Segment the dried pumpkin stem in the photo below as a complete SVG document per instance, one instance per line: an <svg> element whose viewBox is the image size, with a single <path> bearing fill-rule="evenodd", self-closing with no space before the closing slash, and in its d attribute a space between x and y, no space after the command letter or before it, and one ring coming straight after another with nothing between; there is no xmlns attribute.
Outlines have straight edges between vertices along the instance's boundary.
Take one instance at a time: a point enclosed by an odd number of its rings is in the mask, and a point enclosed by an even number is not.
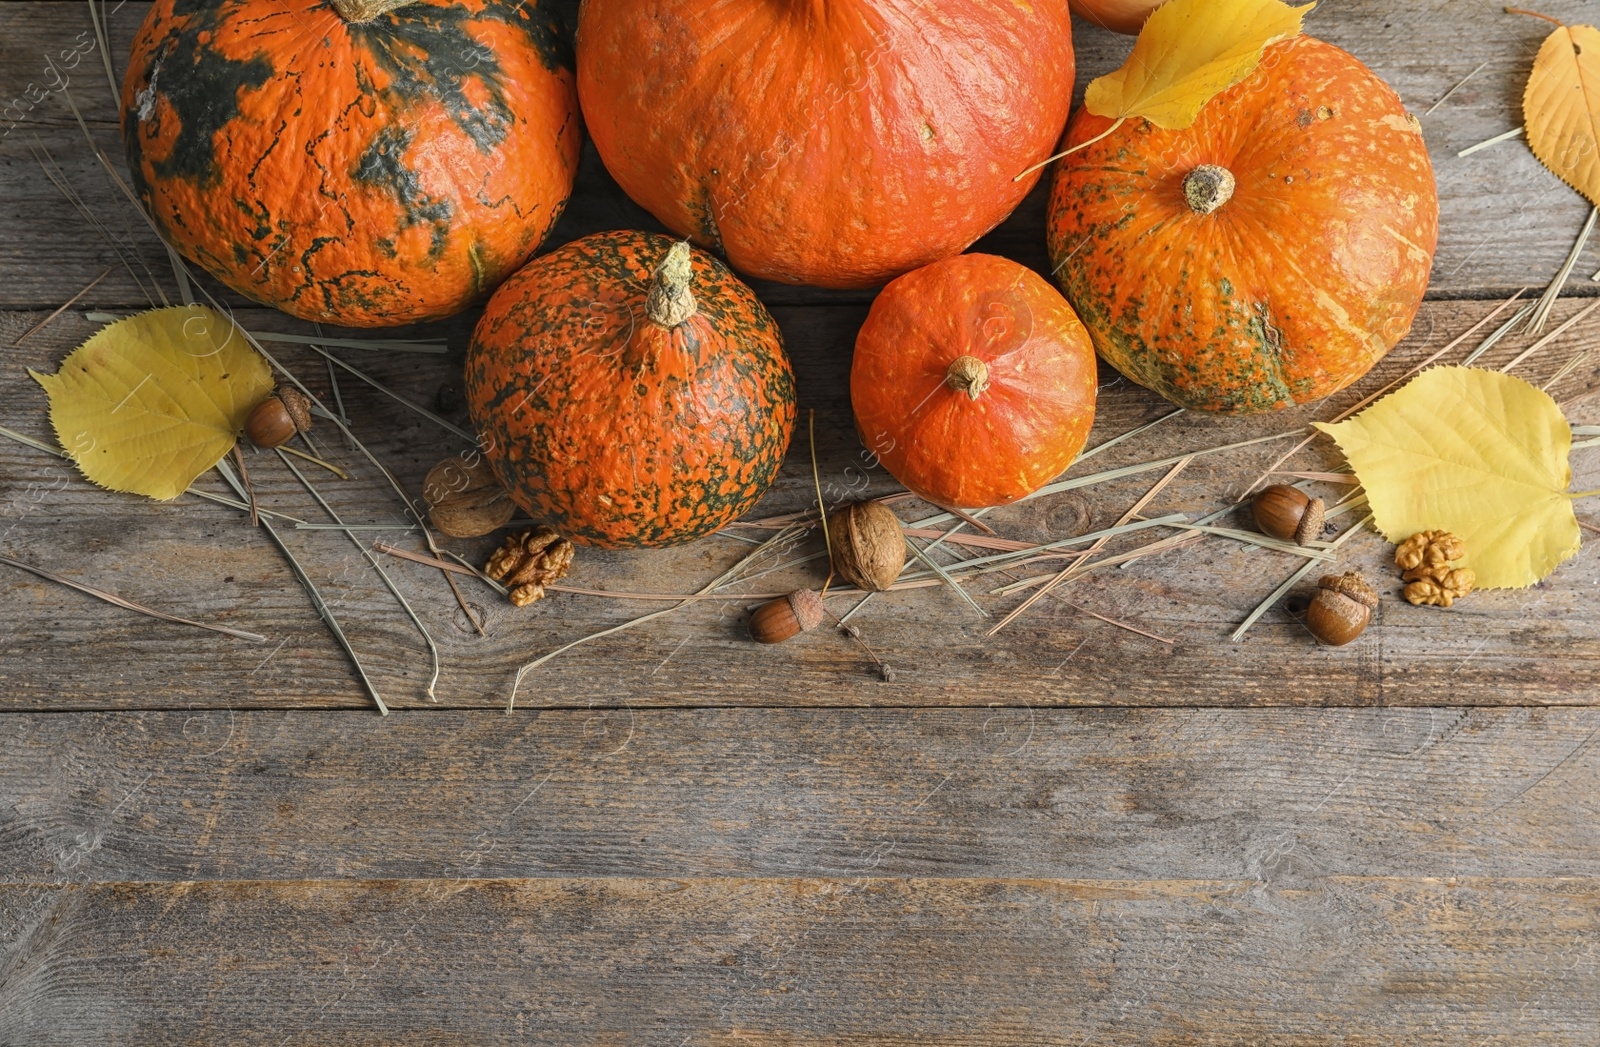
<svg viewBox="0 0 1600 1047"><path fill-rule="evenodd" d="M674 244L658 267L647 301L647 314L652 321L669 329L679 326L695 314L698 308L690 289L692 274L690 245L686 240Z"/></svg>
<svg viewBox="0 0 1600 1047"><path fill-rule="evenodd" d="M345 22L353 24L360 24L370 22L384 14L409 4L413 0L330 0L331 5Z"/></svg>
<svg viewBox="0 0 1600 1047"><path fill-rule="evenodd" d="M958 357L950 364L946 374L945 382L951 389L965 394L972 400L976 400L987 387L989 383L989 370L986 364L976 356L963 355Z"/></svg>
<svg viewBox="0 0 1600 1047"><path fill-rule="evenodd" d="M1233 194L1236 187L1236 179L1229 170L1218 165L1204 164L1195 168L1184 178L1182 186L1186 201L1194 212L1201 215L1211 214L1226 204Z"/></svg>

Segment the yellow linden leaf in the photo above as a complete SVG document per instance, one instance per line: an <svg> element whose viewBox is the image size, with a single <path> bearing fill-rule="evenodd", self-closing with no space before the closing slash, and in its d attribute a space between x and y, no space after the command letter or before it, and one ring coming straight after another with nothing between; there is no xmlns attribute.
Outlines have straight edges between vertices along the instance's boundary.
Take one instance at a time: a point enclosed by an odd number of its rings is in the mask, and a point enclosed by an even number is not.
<svg viewBox="0 0 1600 1047"><path fill-rule="evenodd" d="M1110 118L1142 117L1166 130L1189 128L1205 103L1255 70L1267 45L1299 34L1304 15L1314 4L1293 8L1277 0L1171 0L1154 10L1138 35L1132 52L1122 68L1093 80L1086 90L1085 106L1091 113Z"/></svg>
<svg viewBox="0 0 1600 1047"><path fill-rule="evenodd" d="M1562 26L1547 36L1537 56L1524 93L1523 105L1526 137L1535 156L1554 173L1600 207L1600 94L1592 85L1600 85L1600 30L1588 25Z"/></svg>
<svg viewBox="0 0 1600 1047"><path fill-rule="evenodd" d="M29 372L49 394L53 427L63 447L90 481L114 490L136 493L162 500L174 498L231 449L249 413L274 387L269 366L230 320L203 306L177 306L138 314L105 327L63 360L57 375Z"/></svg>
<svg viewBox="0 0 1600 1047"><path fill-rule="evenodd" d="M1315 425L1337 441L1366 490L1375 521L1387 539L1396 543L1427 529L1448 530L1464 540L1478 588L1521 588L1539 581L1580 548L1580 533L1569 493L1571 429L1555 402L1543 391L1518 378L1498 372L1466 367L1439 367L1425 371L1407 385L1343 423Z"/></svg>

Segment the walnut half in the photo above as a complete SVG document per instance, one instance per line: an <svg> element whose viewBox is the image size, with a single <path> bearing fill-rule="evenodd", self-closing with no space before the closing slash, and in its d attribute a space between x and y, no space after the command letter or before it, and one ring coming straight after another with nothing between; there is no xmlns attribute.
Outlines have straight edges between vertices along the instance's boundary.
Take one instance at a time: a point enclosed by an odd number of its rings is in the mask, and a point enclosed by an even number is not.
<svg viewBox="0 0 1600 1047"><path fill-rule="evenodd" d="M545 586L565 576L574 558L574 545L550 527L542 526L509 536L486 564L485 573L507 587L511 604L521 607L541 599L545 594Z"/></svg>
<svg viewBox="0 0 1600 1047"><path fill-rule="evenodd" d="M1464 557L1466 553L1464 541L1447 531L1431 530L1417 533L1398 546L1395 555L1395 564L1404 570L1403 579L1407 584L1402 595L1413 605L1452 607L1453 601L1471 593L1476 580L1473 570L1451 566L1450 562Z"/></svg>

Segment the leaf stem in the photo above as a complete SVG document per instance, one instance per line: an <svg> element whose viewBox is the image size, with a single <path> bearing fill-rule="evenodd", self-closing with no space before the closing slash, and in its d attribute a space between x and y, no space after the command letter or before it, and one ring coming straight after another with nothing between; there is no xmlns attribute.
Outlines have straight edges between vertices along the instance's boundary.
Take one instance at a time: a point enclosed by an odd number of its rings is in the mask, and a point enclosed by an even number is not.
<svg viewBox="0 0 1600 1047"><path fill-rule="evenodd" d="M1537 12L1525 9L1507 6L1504 9L1505 13L1510 14L1526 15L1544 20L1558 26L1565 27L1564 23L1553 17Z"/></svg>
<svg viewBox="0 0 1600 1047"><path fill-rule="evenodd" d="M1030 166L1014 177L1013 182L1018 182L1029 175L1055 161L1087 147L1109 136L1114 132L1126 121L1127 117L1123 116L1118 118L1102 133L1084 142L1049 157Z"/></svg>

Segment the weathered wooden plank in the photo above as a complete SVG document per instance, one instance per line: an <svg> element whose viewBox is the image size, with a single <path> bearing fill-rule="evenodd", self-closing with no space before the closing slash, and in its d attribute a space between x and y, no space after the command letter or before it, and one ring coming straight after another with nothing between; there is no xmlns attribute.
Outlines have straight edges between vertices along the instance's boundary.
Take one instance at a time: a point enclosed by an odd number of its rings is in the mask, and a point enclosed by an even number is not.
<svg viewBox="0 0 1600 1047"><path fill-rule="evenodd" d="M1511 142L1463 159L1458 150L1519 125L1522 82L1548 23L1506 13L1496 0L1453 0L1397 7L1382 0L1337 0L1319 5L1307 30L1351 50L1393 85L1423 121L1440 184L1442 228L1431 293L1438 297L1487 297L1551 278L1587 215L1587 203L1541 167L1522 142ZM42 175L28 147L36 141L51 153L93 212L122 236L126 225L156 273L163 256L143 228L121 216L124 204L94 163L59 91L27 111L15 125L0 123L0 308L54 307L115 261L109 249ZM0 7L0 104L54 81L45 58L73 48L89 25L86 6L75 2L13 2ZM623 198L590 152L558 241L618 225L650 225L649 218ZM113 108L97 53L64 74L102 149L120 163ZM1044 192L1039 191L979 247L1048 270L1043 249ZM1128 40L1084 25L1076 32L1081 83L1121 63ZM119 72L145 4L127 3L112 17L112 52ZM863 302L868 296L760 285L769 302ZM128 305L144 302L133 281L118 270L99 291L101 302ZM1552 0L1548 13L1575 21L1594 19L1582 0ZM1600 243L1585 252L1572 293L1595 290L1582 276L1600 268ZM1472 78L1433 112L1428 109L1471 72Z"/></svg>
<svg viewBox="0 0 1600 1047"><path fill-rule="evenodd" d="M1600 1014L1600 979L1592 944L1600 930L1600 891L1593 880L1505 879L1401 880L1339 877L1306 891L1273 891L1251 881L868 879L592 879L303 882L0 888L0 903L23 927L0 954L0 1042L36 1045L103 1043L361 1044L652 1043L1059 1045L1106 1043L1591 1045Z"/></svg>
<svg viewBox="0 0 1600 1047"><path fill-rule="evenodd" d="M825 629L779 648L761 648L744 638L744 602L701 603L646 626L575 649L524 681L522 705L1141 705L1422 705L1589 704L1600 694L1600 628L1586 602L1600 568L1588 549L1534 590L1477 594L1448 613L1385 600L1375 626L1349 649L1317 649L1287 610L1275 610L1238 646L1225 637L1300 561L1214 538L1193 550L1085 576L995 638L984 638L994 618L982 618L938 587L878 596L854 618L875 654L897 670L894 682L882 682L868 652ZM0 642L0 707L19 709L365 705L358 685L274 550L232 510L188 499L164 506L94 489L43 453L0 439L0 533L7 553L184 615L227 622L270 637L260 646L136 617L7 568L0 589L10 619ZM489 635L476 637L434 571L395 562L387 566L438 639L445 665L437 695L447 705L503 705L516 666L559 645L661 606L563 594L519 611L467 580ZM332 531L288 531L288 541L310 566L393 705L422 705L430 667L422 642L356 549ZM806 408L816 407L820 469L829 499L896 490L881 469L864 469L845 397L848 347L863 310L779 307ZM1484 303L1430 303L1413 338L1362 384L1331 402L1267 418L1223 419L1183 415L1077 468L1082 473L1296 429L1384 382L1485 314ZM751 549L728 538L710 538L676 551L581 552L571 583L613 591L694 592ZM341 386L357 432L414 491L427 467L463 444L348 378ZM1160 474L1150 474L999 510L989 518L1006 536L1042 541L1111 525ZM53 369L62 351L93 328L74 313L8 353L0 377L0 424L50 440L43 396L23 368ZM1148 510L1199 514L1223 507L1291 444L1283 441L1197 460ZM349 522L400 523L400 504L368 464L323 427L318 446L357 474L347 485L320 473L315 481ZM455 373L447 358L354 353L350 357L406 397L429 403ZM1103 388L1096 443L1170 411L1164 402L1117 379ZM265 506L313 521L326 518L277 461L258 454L252 473ZM780 483L756 514L802 509L813 497L805 440L797 440ZM1518 370L1539 383L1597 337L1588 320ZM1340 562L1387 586L1395 581L1385 545L1372 536L1347 545ZM730 592L782 591L823 581L813 564L744 582ZM1600 386L1600 353L1554 388L1564 401ZM1586 450L1574 454L1577 488L1600 487L1600 459ZM289 349L282 356L317 389L327 389L324 367ZM1341 468L1325 440L1295 459L1298 468ZM11 341L40 314L8 314L0 323L0 340ZM1166 644L1084 615L1082 607L1174 641ZM1007 611L1019 597L987 597L991 582L971 586L993 612ZM1574 422L1600 422L1592 400L1572 404ZM1519 336L1484 360L1506 361L1529 341ZM363 540L415 541L401 531L364 531ZM456 546L479 558L494 544L482 539ZM929 510L904 505L907 519Z"/></svg>
<svg viewBox="0 0 1600 1047"><path fill-rule="evenodd" d="M668 876L676 877L901 876L1252 881L1280 891L1323 889L1329 877L1600 877L1600 710L1447 710L573 710L509 719L496 712L410 711L382 720L360 712L185 712L125 714L5 714L0 737L0 884L86 884L127 881Z"/></svg>

